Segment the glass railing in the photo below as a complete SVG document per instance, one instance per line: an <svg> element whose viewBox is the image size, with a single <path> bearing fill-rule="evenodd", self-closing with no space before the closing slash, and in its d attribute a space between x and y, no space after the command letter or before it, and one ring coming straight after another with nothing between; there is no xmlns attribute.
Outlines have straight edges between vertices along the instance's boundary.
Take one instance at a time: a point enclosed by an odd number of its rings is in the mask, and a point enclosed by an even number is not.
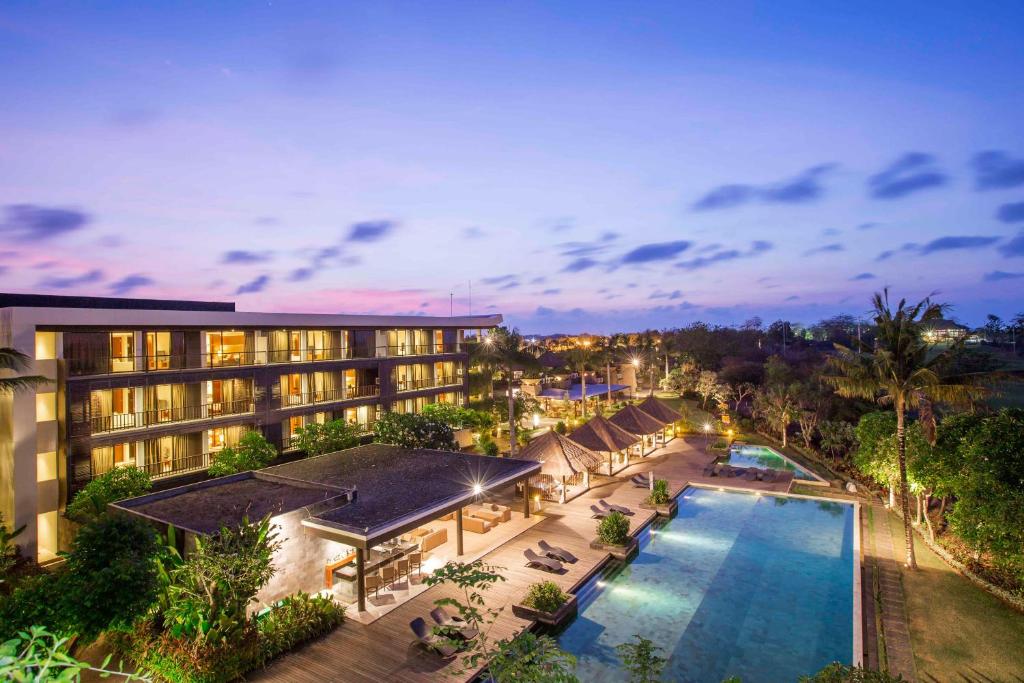
<svg viewBox="0 0 1024 683"><path fill-rule="evenodd" d="M251 397L232 401L223 401L191 406L184 406L91 417L84 421L71 423L72 436L87 433L94 434L147 427L172 423L210 419L226 416L251 413L255 412L255 402Z"/></svg>

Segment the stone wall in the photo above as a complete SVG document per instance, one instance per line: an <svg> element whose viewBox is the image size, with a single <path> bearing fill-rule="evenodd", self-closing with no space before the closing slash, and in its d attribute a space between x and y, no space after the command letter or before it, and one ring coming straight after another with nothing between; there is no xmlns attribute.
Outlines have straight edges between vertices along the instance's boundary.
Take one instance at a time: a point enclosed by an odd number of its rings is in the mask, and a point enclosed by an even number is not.
<svg viewBox="0 0 1024 683"><path fill-rule="evenodd" d="M342 544L317 537L306 532L300 523L307 515L306 509L301 509L272 518L271 523L282 544L274 559L275 574L257 596L259 610L264 604L269 605L301 590L312 594L324 588L324 569L327 562L340 554L350 552L349 548Z"/></svg>

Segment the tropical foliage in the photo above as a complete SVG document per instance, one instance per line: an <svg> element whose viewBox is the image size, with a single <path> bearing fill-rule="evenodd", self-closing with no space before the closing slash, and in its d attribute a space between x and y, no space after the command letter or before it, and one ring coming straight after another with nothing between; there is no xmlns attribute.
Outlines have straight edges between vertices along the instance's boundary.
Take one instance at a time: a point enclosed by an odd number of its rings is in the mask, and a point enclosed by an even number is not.
<svg viewBox="0 0 1024 683"><path fill-rule="evenodd" d="M658 654L663 649L655 645L652 641L637 634L633 635L634 640L616 646L616 652L623 664L623 668L629 673L629 683L658 683L662 680L661 676L667 660Z"/></svg>
<svg viewBox="0 0 1024 683"><path fill-rule="evenodd" d="M226 446L215 454L209 468L209 474L215 477L264 468L271 464L278 455L276 448L258 431L249 430L244 433L237 444L232 446Z"/></svg>
<svg viewBox="0 0 1024 683"><path fill-rule="evenodd" d="M48 378L41 376L22 376L0 377L0 395L11 394L20 391L29 390L49 382ZM13 348L3 347L0 350L0 371L9 371L16 374L25 371L31 364L31 357Z"/></svg>
<svg viewBox="0 0 1024 683"><path fill-rule="evenodd" d="M386 412L374 424L374 442L400 446L404 448L418 448L444 450L458 450L452 427L445 423L422 414Z"/></svg>
<svg viewBox="0 0 1024 683"><path fill-rule="evenodd" d="M57 636L40 626L34 626L27 630L20 632L12 638L0 643L0 680L10 681L14 683L68 683L79 681L83 673L90 672L98 677L126 681L150 681L150 677L144 673L125 673L110 667L111 656L107 656L100 666L93 666L70 655L70 638Z"/></svg>
<svg viewBox="0 0 1024 683"><path fill-rule="evenodd" d="M477 345L474 350L474 361L486 367L501 369L507 382L506 396L507 400L506 417L509 428L511 454L514 455L516 446L515 434L517 423L513 387L513 376L515 368L528 369L537 367L537 362L534 356L525 350L523 337L517 330L499 327Z"/></svg>
<svg viewBox="0 0 1024 683"><path fill-rule="evenodd" d="M523 605L542 612L554 613L569 600L569 596L555 583L550 580L531 584L523 601Z"/></svg>
<svg viewBox="0 0 1024 683"><path fill-rule="evenodd" d="M321 423L314 422L297 429L291 443L309 456L316 456L353 447L359 445L361 431L358 425L351 424L342 419L336 419Z"/></svg>
<svg viewBox="0 0 1024 683"><path fill-rule="evenodd" d="M597 532L599 540L604 544L622 546L626 545L629 540L630 519L618 511L614 511L598 522Z"/></svg>
<svg viewBox="0 0 1024 683"><path fill-rule="evenodd" d="M152 488L151 478L145 471L135 467L117 467L93 478L76 494L67 508L67 517L84 523L98 518L106 513L108 504L142 495Z"/></svg>
<svg viewBox="0 0 1024 683"><path fill-rule="evenodd" d="M646 499L649 504L656 505L665 505L671 500L668 488L668 481L664 479L656 479L653 483L651 492Z"/></svg>

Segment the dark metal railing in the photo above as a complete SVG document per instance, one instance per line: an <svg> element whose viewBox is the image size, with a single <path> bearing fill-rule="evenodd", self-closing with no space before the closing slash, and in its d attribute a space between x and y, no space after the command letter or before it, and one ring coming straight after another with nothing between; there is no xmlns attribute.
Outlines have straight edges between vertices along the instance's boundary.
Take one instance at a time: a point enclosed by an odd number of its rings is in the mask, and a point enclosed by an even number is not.
<svg viewBox="0 0 1024 683"><path fill-rule="evenodd" d="M89 417L84 421L71 423L72 435L78 435L87 431L93 434L139 428L179 422L210 419L223 416L251 413L255 412L255 401L251 397L229 401L214 402L192 406L181 406L169 408Z"/></svg>
<svg viewBox="0 0 1024 683"><path fill-rule="evenodd" d="M141 468L154 478L179 475L209 468L215 452L205 452L197 454L177 457L167 461L159 461L145 464Z"/></svg>

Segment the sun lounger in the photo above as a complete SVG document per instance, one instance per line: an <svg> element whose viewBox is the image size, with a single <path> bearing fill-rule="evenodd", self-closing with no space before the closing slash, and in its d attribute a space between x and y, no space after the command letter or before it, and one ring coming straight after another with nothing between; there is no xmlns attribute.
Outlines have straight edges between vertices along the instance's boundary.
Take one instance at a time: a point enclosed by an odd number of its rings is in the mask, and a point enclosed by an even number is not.
<svg viewBox="0 0 1024 683"><path fill-rule="evenodd" d="M632 515L633 513L630 509L625 507L616 505L610 504L606 501L604 499L600 499L598 502L601 507L610 511L616 511L622 514L627 515Z"/></svg>
<svg viewBox="0 0 1024 683"><path fill-rule="evenodd" d="M610 510L602 509L594 505L589 505L592 512L592 517L597 518L603 518L608 516L611 512Z"/></svg>
<svg viewBox="0 0 1024 683"><path fill-rule="evenodd" d="M410 622L410 627L415 635L418 642L428 649L437 653L446 658L455 654L458 650L445 642L444 639L430 632L424 619L419 616Z"/></svg>
<svg viewBox="0 0 1024 683"><path fill-rule="evenodd" d="M754 481L757 479L758 471L756 468L749 468L743 476L746 481Z"/></svg>
<svg viewBox="0 0 1024 683"><path fill-rule="evenodd" d="M560 572L563 568L560 562L556 560L539 556L531 549L525 549L524 554L527 560L527 566L539 568L553 572Z"/></svg>
<svg viewBox="0 0 1024 683"><path fill-rule="evenodd" d="M450 632L465 640L471 640L479 634L478 630L467 625L465 621L457 616L451 616L442 607L438 607L430 611L431 617L437 625L445 628Z"/></svg>
<svg viewBox="0 0 1024 683"><path fill-rule="evenodd" d="M641 474L633 475L630 480L636 487L643 488L650 488L650 482L649 478L645 475Z"/></svg>
<svg viewBox="0 0 1024 683"><path fill-rule="evenodd" d="M575 563L578 559L573 554L562 548L549 545L546 541L542 539L538 542L538 546L542 552L548 557L564 562Z"/></svg>

